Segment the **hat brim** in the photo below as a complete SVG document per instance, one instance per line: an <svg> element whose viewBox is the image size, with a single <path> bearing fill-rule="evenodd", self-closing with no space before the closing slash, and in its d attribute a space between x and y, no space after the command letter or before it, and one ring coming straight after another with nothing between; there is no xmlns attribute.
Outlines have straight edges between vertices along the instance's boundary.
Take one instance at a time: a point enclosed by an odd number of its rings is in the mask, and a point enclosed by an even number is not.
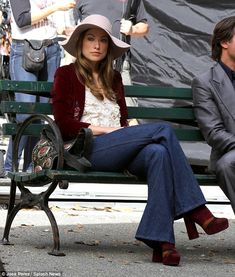
<svg viewBox="0 0 235 277"><path fill-rule="evenodd" d="M81 23L74 31L68 40L61 42L61 46L71 55L75 57L76 57L76 46L80 35L85 31L92 28L100 28L104 30L109 36L111 40L111 52L114 60L115 59L116 59L124 54L130 47L130 45L120 40L113 36L106 30L102 28L102 26L86 23L85 24Z"/></svg>

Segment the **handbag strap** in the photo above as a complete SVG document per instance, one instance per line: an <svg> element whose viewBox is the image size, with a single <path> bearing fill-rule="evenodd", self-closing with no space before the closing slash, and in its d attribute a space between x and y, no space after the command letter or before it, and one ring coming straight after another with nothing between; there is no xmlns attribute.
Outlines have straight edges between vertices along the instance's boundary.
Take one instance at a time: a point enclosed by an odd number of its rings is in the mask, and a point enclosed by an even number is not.
<svg viewBox="0 0 235 277"><path fill-rule="evenodd" d="M79 158L76 156L71 154L67 151L65 151L64 154L64 158L66 162L67 165L81 172L85 172L87 169L91 167L91 163L84 157L79 157Z"/></svg>
<svg viewBox="0 0 235 277"><path fill-rule="evenodd" d="M70 151L65 151L64 153L64 157L66 161L67 165L68 165L82 172L86 171L87 169L91 167L91 164L88 159L91 149L93 133L92 133L91 129L87 128L81 128L78 135L76 139L76 144L74 147L73 153L68 152Z"/></svg>
<svg viewBox="0 0 235 277"><path fill-rule="evenodd" d="M43 47L44 48L56 43L60 41L64 41L66 39L63 37L56 37L52 39L36 40L31 40L25 39L23 40L13 39L13 42L16 42L21 43L26 41L34 50L39 50Z"/></svg>
<svg viewBox="0 0 235 277"><path fill-rule="evenodd" d="M75 142L77 146L75 150L71 154L70 152L65 150L64 153L64 158L66 162L67 165L81 172L83 172L87 170L87 169L91 167L91 164L87 158L89 155L91 147L92 139L93 135L91 130L87 128L82 128L79 133L77 137ZM52 142L56 149L57 151L58 149L58 144L57 140L54 135L50 130L46 129L42 130L48 139L49 138Z"/></svg>
<svg viewBox="0 0 235 277"><path fill-rule="evenodd" d="M79 136L83 135L84 139L83 137L83 156L87 158L89 157L91 151L92 145L93 134L91 130L92 129L86 128L82 128L79 133Z"/></svg>

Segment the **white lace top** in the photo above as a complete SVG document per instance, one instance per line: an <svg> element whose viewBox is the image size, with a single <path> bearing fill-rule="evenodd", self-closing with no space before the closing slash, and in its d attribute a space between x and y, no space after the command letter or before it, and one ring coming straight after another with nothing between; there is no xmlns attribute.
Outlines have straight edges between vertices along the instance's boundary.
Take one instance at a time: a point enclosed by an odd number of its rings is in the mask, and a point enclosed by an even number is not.
<svg viewBox="0 0 235 277"><path fill-rule="evenodd" d="M85 102L84 111L83 115L81 119L82 122L87 122L91 124L96 126L113 127L119 127L120 125L120 109L118 104L108 99L100 100L95 97L91 92L90 89L86 88L86 95Z"/></svg>

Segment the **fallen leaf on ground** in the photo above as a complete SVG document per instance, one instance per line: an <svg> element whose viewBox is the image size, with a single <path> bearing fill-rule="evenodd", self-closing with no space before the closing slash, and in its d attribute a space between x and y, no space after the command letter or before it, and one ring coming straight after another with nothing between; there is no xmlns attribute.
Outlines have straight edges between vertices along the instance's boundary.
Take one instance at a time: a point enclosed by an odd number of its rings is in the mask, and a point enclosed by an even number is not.
<svg viewBox="0 0 235 277"><path fill-rule="evenodd" d="M93 209L98 211L102 211L111 212L113 211L113 208L111 207L106 206L108 207L101 207L103 208L98 207L94 207Z"/></svg>
<svg viewBox="0 0 235 277"><path fill-rule="evenodd" d="M134 263L141 264L144 262L138 261L134 261Z"/></svg>
<svg viewBox="0 0 235 277"><path fill-rule="evenodd" d="M225 259L224 262L226 264L235 264L235 259Z"/></svg>
<svg viewBox="0 0 235 277"><path fill-rule="evenodd" d="M141 242L139 241L134 241L132 244L136 246L140 246L141 244Z"/></svg>
<svg viewBox="0 0 235 277"><path fill-rule="evenodd" d="M96 246L100 244L101 242L99 240L95 240L95 241L88 242L80 241L75 241L75 244L81 244L91 246Z"/></svg>
<svg viewBox="0 0 235 277"><path fill-rule="evenodd" d="M21 227L31 227L35 225L31 224L24 224L24 223L19 226Z"/></svg>
<svg viewBox="0 0 235 277"><path fill-rule="evenodd" d="M124 260L120 262L125 265L130 265L130 261Z"/></svg>
<svg viewBox="0 0 235 277"><path fill-rule="evenodd" d="M62 209L60 207L56 206L52 206L50 207L51 211L57 212L55 211L61 211Z"/></svg>
<svg viewBox="0 0 235 277"><path fill-rule="evenodd" d="M48 229L44 229L43 232L50 232L50 230Z"/></svg>
<svg viewBox="0 0 235 277"><path fill-rule="evenodd" d="M79 216L79 214L77 213L67 213L67 216L71 216L71 217L75 216Z"/></svg>
<svg viewBox="0 0 235 277"><path fill-rule="evenodd" d="M47 247L43 246L37 246L34 248L39 249L45 249Z"/></svg>
<svg viewBox="0 0 235 277"><path fill-rule="evenodd" d="M133 208L113 208L113 211L122 212L133 212Z"/></svg>
<svg viewBox="0 0 235 277"><path fill-rule="evenodd" d="M78 204L77 204L72 208L71 209L71 210L82 211L86 211L89 209L87 207L83 207Z"/></svg>

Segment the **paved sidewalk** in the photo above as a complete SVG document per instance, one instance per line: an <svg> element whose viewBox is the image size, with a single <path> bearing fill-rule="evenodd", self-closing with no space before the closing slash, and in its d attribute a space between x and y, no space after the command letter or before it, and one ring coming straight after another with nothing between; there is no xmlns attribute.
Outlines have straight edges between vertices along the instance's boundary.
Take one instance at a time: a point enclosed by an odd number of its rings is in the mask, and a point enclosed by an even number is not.
<svg viewBox="0 0 235 277"><path fill-rule="evenodd" d="M208 236L200 229L200 239L189 241L186 234L184 223L180 220L175 223L175 229L177 248L181 254L181 262L179 267L171 267L151 262L151 250L143 244L133 239L142 213L144 205L139 205L103 203L91 206L85 204L71 203L58 206L52 203L55 216L59 225L61 240L61 250L66 253L66 257L56 257L46 254L51 250L52 240L51 229L47 218L43 212L35 210L31 211L24 210L19 213L13 222L13 226L10 236L10 242L15 244L8 246L0 246L0 255L9 276L51 276L86 277L95 276L106 277L119 276L139 277L163 276L198 277L235 276L235 218L229 205L223 206L209 206L216 216L229 216L230 227L225 231L213 236ZM0 210L0 230L2 236L6 215L6 210Z"/></svg>

